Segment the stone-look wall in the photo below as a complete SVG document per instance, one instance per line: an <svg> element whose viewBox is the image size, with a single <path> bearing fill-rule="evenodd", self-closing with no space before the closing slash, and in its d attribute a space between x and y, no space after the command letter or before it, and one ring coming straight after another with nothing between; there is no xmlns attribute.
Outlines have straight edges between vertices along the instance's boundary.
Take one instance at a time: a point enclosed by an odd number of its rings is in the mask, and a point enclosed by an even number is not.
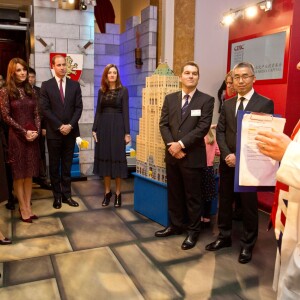
<svg viewBox="0 0 300 300"><path fill-rule="evenodd" d="M157 8L154 6L149 6L142 11L141 16L141 22L139 17L135 16L128 19L126 23L126 31L120 35L119 25L115 24L106 24L106 34L99 33L95 34L95 107L97 103L97 95L103 70L106 65L110 63L116 64L120 70L121 80L124 86L128 88L130 97L129 101L131 134L132 138L132 145L135 149L136 136L139 130L139 118L141 117L142 103L142 90L145 85L145 81L146 77L152 75L156 68L156 49L157 27ZM137 47L136 38L137 29L140 34L140 48L142 48L142 58L143 64L141 68L137 69L135 65L135 48Z"/></svg>
<svg viewBox="0 0 300 300"><path fill-rule="evenodd" d="M133 146L135 149L136 136L139 131L139 119L142 114L142 90L145 86L146 81L146 77L152 75L156 68L156 57L157 25L157 7L153 6L150 6L141 11L141 24L136 24L139 18L133 17L127 20L126 25L126 31L121 35L120 42L120 68L122 71L122 80L129 90L130 100L129 104L130 106L130 118L131 134L133 142ZM143 64L140 70L135 67L135 53L134 51L137 46L136 39L136 35L137 29L140 34L140 47L142 50L142 58Z"/></svg>
<svg viewBox="0 0 300 300"><path fill-rule="evenodd" d="M47 44L54 43L50 52L58 52L79 54L80 52L78 45L82 47L91 39L94 40L94 15L93 6L88 6L88 11L70 10L63 10L58 8L58 3L54 2L38 0L34 0L34 37L39 36L44 39ZM83 112L80 121L80 127L81 137L89 141L89 149L80 151L80 156L81 172L88 175L92 173L92 166L94 158L93 149L93 143L91 137L91 130L94 118L94 48L92 44L86 51L88 55L84 55L83 66L83 70L81 78L85 86L81 86L83 98ZM45 47L35 39L34 52L33 61L30 62L31 66L34 67L37 73L37 85L40 86L42 82L47 80L52 77L49 64L49 52L43 53Z"/></svg>
<svg viewBox="0 0 300 300"><path fill-rule="evenodd" d="M118 66L120 65L120 51L119 47L120 43L120 24L106 24L106 33L95 33L94 42L94 66L95 70L94 79L94 91L95 99L94 106L96 112L97 98L99 89L102 75L104 69L107 64L114 64Z"/></svg>

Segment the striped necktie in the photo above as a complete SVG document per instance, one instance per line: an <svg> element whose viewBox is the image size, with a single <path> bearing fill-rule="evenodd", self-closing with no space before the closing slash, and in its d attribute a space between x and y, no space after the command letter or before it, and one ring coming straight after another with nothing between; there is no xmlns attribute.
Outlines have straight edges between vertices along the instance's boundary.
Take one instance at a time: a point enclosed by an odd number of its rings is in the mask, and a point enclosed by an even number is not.
<svg viewBox="0 0 300 300"><path fill-rule="evenodd" d="M189 101L189 95L187 94L183 97L186 99L183 106L182 105L181 112L181 113L182 118L186 112L187 108L189 104L188 99Z"/></svg>

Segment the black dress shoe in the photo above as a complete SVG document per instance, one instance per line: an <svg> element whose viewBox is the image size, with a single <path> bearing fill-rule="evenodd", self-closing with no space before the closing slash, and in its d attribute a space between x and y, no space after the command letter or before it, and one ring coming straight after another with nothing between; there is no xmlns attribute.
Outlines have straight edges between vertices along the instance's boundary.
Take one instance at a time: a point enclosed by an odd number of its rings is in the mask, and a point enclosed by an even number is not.
<svg viewBox="0 0 300 300"><path fill-rule="evenodd" d="M208 251L216 251L223 248L227 247L231 247L231 245L232 243L230 239L217 239L217 240L207 245L206 245L205 249Z"/></svg>
<svg viewBox="0 0 300 300"><path fill-rule="evenodd" d="M56 209L60 209L62 205L62 201L61 198L54 198L53 207Z"/></svg>
<svg viewBox="0 0 300 300"><path fill-rule="evenodd" d="M121 192L118 196L117 193L115 196L114 207L119 208L117 207L121 207L122 202L121 197Z"/></svg>
<svg viewBox="0 0 300 300"><path fill-rule="evenodd" d="M241 248L241 249L238 260L240 264L245 264L251 261L252 257L252 249L246 248Z"/></svg>
<svg viewBox="0 0 300 300"><path fill-rule="evenodd" d="M1 240L0 241L0 245L5 245L12 244L12 241L10 240L11 239L5 238Z"/></svg>
<svg viewBox="0 0 300 300"><path fill-rule="evenodd" d="M6 209L11 210L15 210L15 204L10 202L7 202L5 205Z"/></svg>
<svg viewBox="0 0 300 300"><path fill-rule="evenodd" d="M186 238L183 242L181 246L181 249L184 250L188 250L192 248L196 245L198 238L199 234L198 232L194 232L189 234L188 234Z"/></svg>
<svg viewBox="0 0 300 300"><path fill-rule="evenodd" d="M108 206L110 202L110 199L112 196L111 190L110 192L105 194L104 199L102 203L102 206Z"/></svg>
<svg viewBox="0 0 300 300"><path fill-rule="evenodd" d="M70 206L74 207L78 207L79 205L75 200L70 197L69 198L63 197L62 198L62 202L68 204Z"/></svg>
<svg viewBox="0 0 300 300"><path fill-rule="evenodd" d="M171 226L169 226L167 227L162 230L156 231L155 234L156 237L165 237L173 235L180 235L182 232L182 230L175 228Z"/></svg>
<svg viewBox="0 0 300 300"><path fill-rule="evenodd" d="M51 184L46 181L44 181L40 183L40 188L48 190L52 190L52 188Z"/></svg>

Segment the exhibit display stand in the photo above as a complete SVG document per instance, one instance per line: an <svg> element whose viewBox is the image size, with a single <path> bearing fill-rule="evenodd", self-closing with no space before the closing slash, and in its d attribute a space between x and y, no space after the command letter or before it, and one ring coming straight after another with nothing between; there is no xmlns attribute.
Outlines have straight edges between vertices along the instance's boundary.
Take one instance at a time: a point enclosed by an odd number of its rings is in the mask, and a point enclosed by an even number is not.
<svg viewBox="0 0 300 300"><path fill-rule="evenodd" d="M168 213L167 190L166 177L165 154L165 145L160 133L159 126L159 121L164 100L167 94L180 90L179 79L169 67L167 63L160 63L154 73L150 76L146 77L146 84L142 91L142 114L139 120L139 133L136 137L136 173L133 173L134 177L134 210L164 226L168 226Z"/></svg>
<svg viewBox="0 0 300 300"><path fill-rule="evenodd" d="M133 173L134 177L134 210L143 215L160 224L167 227L169 223L168 218L168 213L167 190L167 184L151 179L136 173Z"/></svg>
<svg viewBox="0 0 300 300"><path fill-rule="evenodd" d="M141 214L158 223L164 226L169 226L168 213L167 186L167 184L146 177L136 173L132 173L134 177L134 210ZM215 176L216 184L216 193L214 198L211 204L211 215L216 215L218 208L218 194L219 176L217 175Z"/></svg>

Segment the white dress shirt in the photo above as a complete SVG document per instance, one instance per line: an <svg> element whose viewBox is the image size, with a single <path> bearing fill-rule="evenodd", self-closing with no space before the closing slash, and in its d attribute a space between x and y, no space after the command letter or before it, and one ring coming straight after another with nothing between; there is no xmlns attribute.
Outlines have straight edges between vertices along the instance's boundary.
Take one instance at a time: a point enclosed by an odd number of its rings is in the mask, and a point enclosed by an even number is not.
<svg viewBox="0 0 300 300"><path fill-rule="evenodd" d="M254 89L252 88L248 93L242 96L243 95L238 94L237 98L236 109L236 114L238 109L238 108L241 101L240 100L241 96L242 97L246 98L243 101L243 105L244 109L245 109L252 96L254 93Z"/></svg>
<svg viewBox="0 0 300 300"><path fill-rule="evenodd" d="M60 81L61 79L63 80L62 85L64 95L65 97L66 83L66 76L62 77L64 78L60 78L55 75L55 79L56 79L58 86L59 91L60 89Z"/></svg>

